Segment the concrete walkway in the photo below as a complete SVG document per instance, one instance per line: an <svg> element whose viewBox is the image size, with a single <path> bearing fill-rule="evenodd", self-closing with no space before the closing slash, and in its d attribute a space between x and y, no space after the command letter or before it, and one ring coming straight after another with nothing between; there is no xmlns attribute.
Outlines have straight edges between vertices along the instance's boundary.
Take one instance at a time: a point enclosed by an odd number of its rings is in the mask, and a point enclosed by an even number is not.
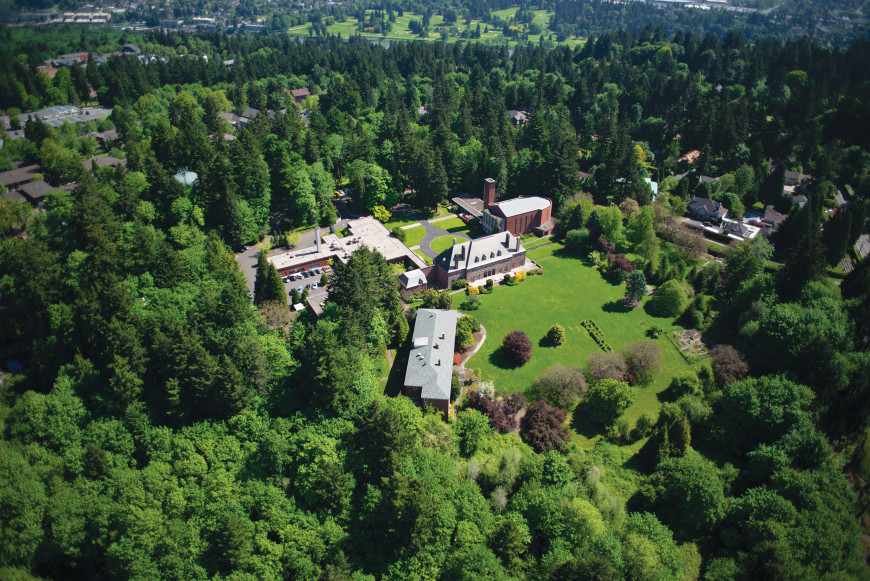
<svg viewBox="0 0 870 581"><path fill-rule="evenodd" d="M487 336L487 332L485 327L481 323L481 338L480 342L479 342L468 356L459 366L460 368L464 368L467 361L468 360L477 353L477 351L481 348L485 341Z"/></svg>
<svg viewBox="0 0 870 581"><path fill-rule="evenodd" d="M466 235L458 232L452 233L446 230L433 225L430 221L424 220L419 223L426 229L426 233L420 245L421 251L427 256L433 259L439 255L431 249L431 242L440 237L447 236L452 236L457 238L457 242L471 240Z"/></svg>

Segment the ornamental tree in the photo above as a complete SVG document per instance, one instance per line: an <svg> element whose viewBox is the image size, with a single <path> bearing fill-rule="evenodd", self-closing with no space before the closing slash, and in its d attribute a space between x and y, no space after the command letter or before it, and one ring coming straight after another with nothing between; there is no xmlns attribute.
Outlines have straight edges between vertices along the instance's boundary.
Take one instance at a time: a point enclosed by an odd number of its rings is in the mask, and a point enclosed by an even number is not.
<svg viewBox="0 0 870 581"><path fill-rule="evenodd" d="M547 341L553 345L557 346L561 345L565 342L566 338L566 332L563 326L559 324L554 324L549 330L547 334Z"/></svg>
<svg viewBox="0 0 870 581"><path fill-rule="evenodd" d="M686 308L687 297L686 292L681 282L677 280L669 280L660 286L646 305L646 309L651 315L659 317L678 317Z"/></svg>
<svg viewBox="0 0 870 581"><path fill-rule="evenodd" d="M532 351L532 344L526 334L521 331L513 331L504 338L502 346L507 357L512 361L519 365L523 365L531 359Z"/></svg>
<svg viewBox="0 0 870 581"><path fill-rule="evenodd" d="M647 283L645 275L642 271L637 270L630 273L626 282L626 297L633 300L640 301L645 296Z"/></svg>
<svg viewBox="0 0 870 581"><path fill-rule="evenodd" d="M585 401L585 408L588 414L603 425L611 425L633 404L633 391L627 383L610 379L605 379L596 383L588 390Z"/></svg>

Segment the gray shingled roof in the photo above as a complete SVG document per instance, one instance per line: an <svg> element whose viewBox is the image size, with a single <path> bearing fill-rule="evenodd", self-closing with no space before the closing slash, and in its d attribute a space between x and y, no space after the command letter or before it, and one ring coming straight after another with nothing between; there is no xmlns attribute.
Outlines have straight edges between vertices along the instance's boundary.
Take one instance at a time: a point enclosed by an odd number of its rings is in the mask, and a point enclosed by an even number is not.
<svg viewBox="0 0 870 581"><path fill-rule="evenodd" d="M450 395L454 348L457 322L460 314L456 311L450 311L430 309L418 309L415 322L412 346L409 356L404 385L421 387L420 396L425 404L427 400L449 400Z"/></svg>
<svg viewBox="0 0 870 581"><path fill-rule="evenodd" d="M435 263L448 272L481 266L503 260L509 256L526 250L521 245L517 248L517 237L506 231L477 239L457 244L443 252L435 259Z"/></svg>

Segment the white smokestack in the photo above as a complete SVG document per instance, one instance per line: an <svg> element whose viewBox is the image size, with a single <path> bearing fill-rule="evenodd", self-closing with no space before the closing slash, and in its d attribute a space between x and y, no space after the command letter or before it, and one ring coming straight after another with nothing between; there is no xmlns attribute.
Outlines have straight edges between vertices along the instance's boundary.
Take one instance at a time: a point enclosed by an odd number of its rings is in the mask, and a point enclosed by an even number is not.
<svg viewBox="0 0 870 581"><path fill-rule="evenodd" d="M317 251L319 253L321 253L322 249L322 245L320 232L320 227L316 225L315 230L315 235Z"/></svg>

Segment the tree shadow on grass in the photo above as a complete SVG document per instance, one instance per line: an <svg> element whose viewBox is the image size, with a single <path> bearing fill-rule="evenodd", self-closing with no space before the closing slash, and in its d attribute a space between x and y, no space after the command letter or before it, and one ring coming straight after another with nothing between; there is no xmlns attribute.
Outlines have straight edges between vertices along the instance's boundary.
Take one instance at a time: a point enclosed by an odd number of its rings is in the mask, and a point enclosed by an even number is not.
<svg viewBox="0 0 870 581"><path fill-rule="evenodd" d="M603 305L602 308L603 311L609 313L630 313L633 309L622 304L621 300L613 300Z"/></svg>
<svg viewBox="0 0 870 581"><path fill-rule="evenodd" d="M548 348L554 348L560 346L553 342L545 335L539 340L538 345L539 347Z"/></svg>
<svg viewBox="0 0 870 581"><path fill-rule="evenodd" d="M405 373L407 368L407 362L410 352L410 342L406 340L398 349L395 358L394 363L388 375L387 383L384 389L384 396L393 397L400 395L403 387Z"/></svg>
<svg viewBox="0 0 870 581"><path fill-rule="evenodd" d="M498 347L489 357L489 362L493 365L501 369L510 370L520 367L520 365L518 364L507 355L503 347Z"/></svg>
<svg viewBox="0 0 870 581"><path fill-rule="evenodd" d="M591 439L605 432L605 428L598 422L589 417L585 412L582 405L578 405L573 411L571 422L571 428L579 434L589 439Z"/></svg>

